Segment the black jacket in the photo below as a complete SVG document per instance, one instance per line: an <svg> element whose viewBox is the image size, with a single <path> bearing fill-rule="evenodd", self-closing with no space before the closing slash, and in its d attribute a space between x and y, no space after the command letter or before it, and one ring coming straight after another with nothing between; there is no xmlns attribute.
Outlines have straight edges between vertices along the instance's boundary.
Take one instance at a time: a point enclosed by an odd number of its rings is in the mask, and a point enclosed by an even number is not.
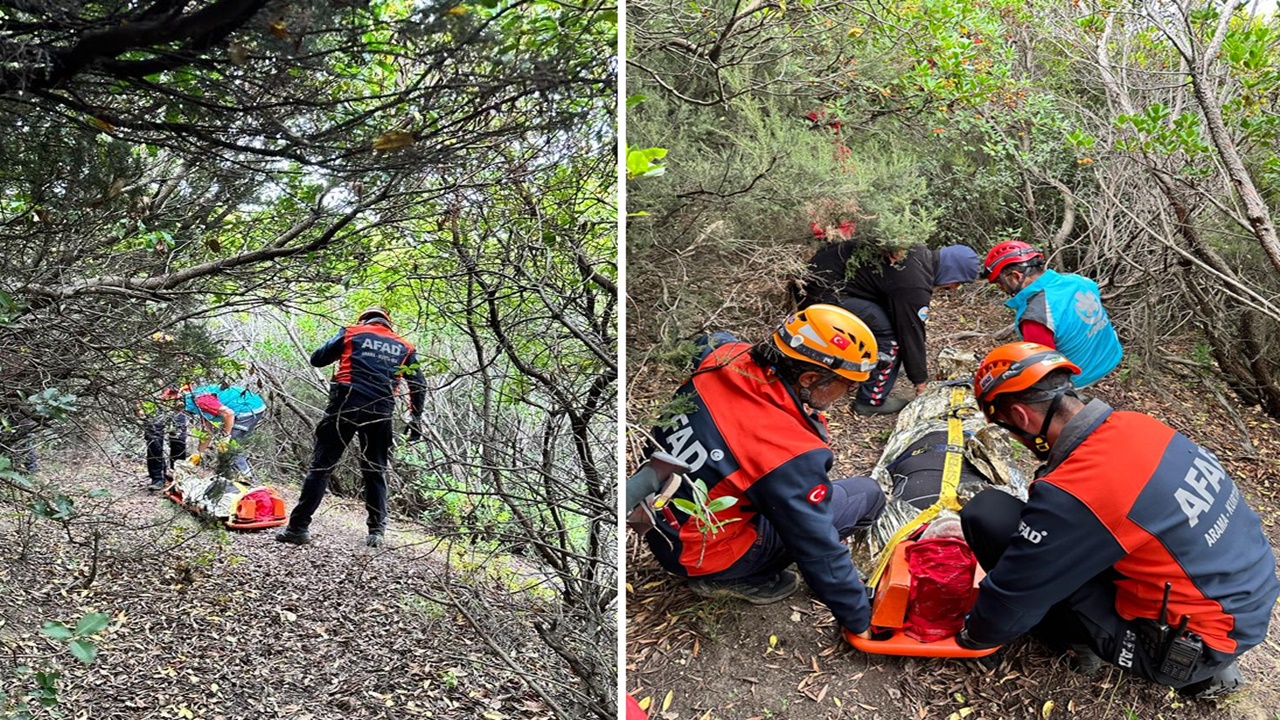
<svg viewBox="0 0 1280 720"><path fill-rule="evenodd" d="M801 308L818 302L839 305L842 298L854 297L876 303L884 309L889 318L900 347L904 370L913 385L928 381L925 329L938 265L938 252L921 245L913 246L903 260L893 265L883 258L868 261L849 274L847 270L850 257L861 241L847 241L824 246L810 259L800 299Z"/></svg>

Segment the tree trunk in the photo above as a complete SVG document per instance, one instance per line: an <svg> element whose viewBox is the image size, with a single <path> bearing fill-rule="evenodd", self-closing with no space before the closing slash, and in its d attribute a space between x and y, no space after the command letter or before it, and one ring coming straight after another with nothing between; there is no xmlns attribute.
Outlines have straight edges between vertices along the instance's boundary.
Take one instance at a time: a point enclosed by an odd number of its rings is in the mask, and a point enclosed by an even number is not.
<svg viewBox="0 0 1280 720"><path fill-rule="evenodd" d="M1232 183L1245 207L1246 218L1252 231L1274 268L1280 273L1280 244L1268 208L1258 192L1246 167L1229 134L1222 116L1221 108L1211 94L1202 71L1195 71L1191 73L1193 94L1205 118L1211 139Z"/></svg>

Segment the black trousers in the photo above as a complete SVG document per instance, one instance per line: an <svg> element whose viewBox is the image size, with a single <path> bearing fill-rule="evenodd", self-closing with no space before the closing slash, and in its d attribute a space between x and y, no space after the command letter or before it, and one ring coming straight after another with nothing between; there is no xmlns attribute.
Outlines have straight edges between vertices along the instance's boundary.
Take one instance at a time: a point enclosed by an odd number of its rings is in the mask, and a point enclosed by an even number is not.
<svg viewBox="0 0 1280 720"><path fill-rule="evenodd" d="M1127 620L1119 615L1115 608L1117 574L1111 569L1091 579L1052 608L1030 633L1056 651L1064 651L1068 645L1082 644L1089 646L1099 657L1133 674L1158 683L1178 688L1206 679L1234 660L1233 656L1206 647L1186 680L1177 680L1161 672L1162 650L1154 620L1144 619ZM989 572L995 567L1018 529L1024 502L1000 490L985 490L973 498L960 512L962 528L966 539L984 570Z"/></svg>
<svg viewBox="0 0 1280 720"><path fill-rule="evenodd" d="M868 379L860 384L855 399L857 403L876 406L883 405L894 385L901 367L901 358L898 352L898 344L894 330L886 310L875 302L858 298L848 297L840 299L840 306L854 314L868 326L876 340L880 362L877 368L872 370Z"/></svg>
<svg viewBox="0 0 1280 720"><path fill-rule="evenodd" d="M290 515L289 527L295 530L306 530L326 491L334 469L354 436L359 438L362 454L360 463L369 531L381 533L385 529L387 514L387 488L386 475L393 436L392 429L391 407L350 407L343 398L331 398L330 405L316 429L312 461L297 505Z"/></svg>
<svg viewBox="0 0 1280 720"><path fill-rule="evenodd" d="M144 429L144 437L146 444L146 462L148 478L154 483L164 482L166 470L172 468L178 459L186 459L187 425L187 416L181 412L170 413L162 412L152 417ZM168 458L166 462L166 428L167 430Z"/></svg>

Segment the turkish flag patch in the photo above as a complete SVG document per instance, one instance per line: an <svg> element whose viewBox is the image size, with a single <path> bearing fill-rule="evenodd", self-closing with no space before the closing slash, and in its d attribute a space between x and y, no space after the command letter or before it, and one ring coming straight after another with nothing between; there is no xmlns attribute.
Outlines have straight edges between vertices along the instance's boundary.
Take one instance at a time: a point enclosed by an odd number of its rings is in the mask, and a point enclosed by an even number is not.
<svg viewBox="0 0 1280 720"><path fill-rule="evenodd" d="M827 495L828 490L826 484L820 484L811 490L807 497L808 501L814 504L818 504L822 502Z"/></svg>
<svg viewBox="0 0 1280 720"><path fill-rule="evenodd" d="M842 350L847 349L850 343L846 338L840 335L835 335L831 338L831 342L838 348Z"/></svg>

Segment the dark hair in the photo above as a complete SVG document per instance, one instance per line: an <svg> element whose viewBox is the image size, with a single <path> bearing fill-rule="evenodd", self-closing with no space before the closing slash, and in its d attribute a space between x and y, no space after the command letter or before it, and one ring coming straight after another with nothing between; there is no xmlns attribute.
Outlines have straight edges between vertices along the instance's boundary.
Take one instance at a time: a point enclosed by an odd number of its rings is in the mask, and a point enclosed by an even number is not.
<svg viewBox="0 0 1280 720"><path fill-rule="evenodd" d="M1034 407L1044 412L1055 395L1064 389L1069 390L1074 397L1073 386L1071 380L1072 374L1070 370L1064 368L1060 368L1050 372L1034 384L1022 390L997 395L995 401L998 408L1002 411L1007 409L1014 402Z"/></svg>
<svg viewBox="0 0 1280 720"><path fill-rule="evenodd" d="M821 374L824 382L829 376L833 377L837 374L828 368L818 364L793 358L782 353L773 342L772 337L756 344L751 348L750 353L752 360L762 367L773 368L776 375L781 379L791 385L796 385L800 376L807 372L816 372Z"/></svg>

